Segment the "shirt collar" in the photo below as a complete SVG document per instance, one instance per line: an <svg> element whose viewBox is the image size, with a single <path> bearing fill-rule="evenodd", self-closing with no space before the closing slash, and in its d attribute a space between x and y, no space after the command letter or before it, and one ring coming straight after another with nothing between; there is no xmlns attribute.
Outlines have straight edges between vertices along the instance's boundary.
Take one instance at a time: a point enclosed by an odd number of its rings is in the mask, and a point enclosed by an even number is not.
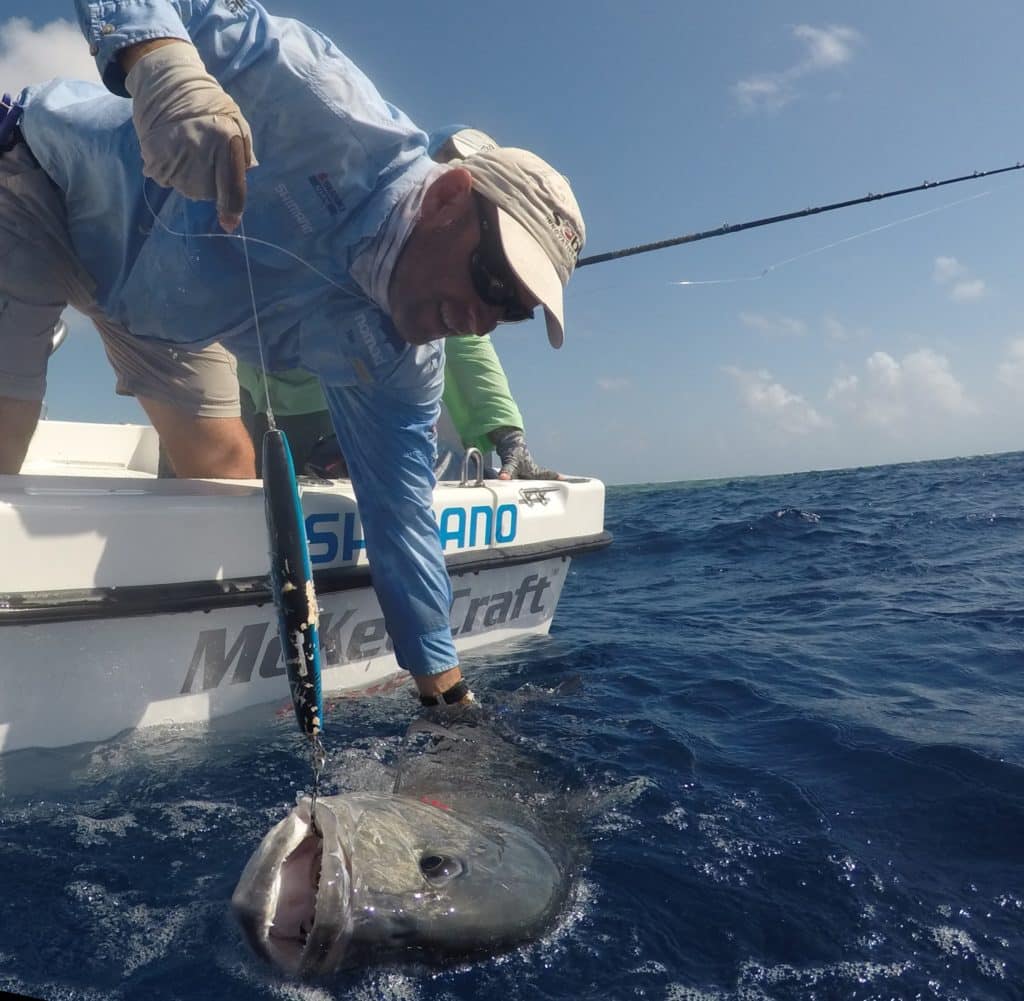
<svg viewBox="0 0 1024 1001"><path fill-rule="evenodd" d="M424 196L433 181L444 172L451 169L450 165L434 164L428 173L395 205L377 234L351 265L350 274L365 294L390 317L388 290L393 270L402 249L417 221Z"/></svg>

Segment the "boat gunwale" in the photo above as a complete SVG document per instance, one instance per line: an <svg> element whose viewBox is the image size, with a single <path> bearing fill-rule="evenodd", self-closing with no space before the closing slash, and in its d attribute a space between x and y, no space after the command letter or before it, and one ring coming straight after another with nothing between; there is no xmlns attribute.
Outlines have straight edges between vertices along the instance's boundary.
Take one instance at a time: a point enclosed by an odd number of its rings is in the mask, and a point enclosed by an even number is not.
<svg viewBox="0 0 1024 1001"><path fill-rule="evenodd" d="M0 592L0 627L184 613L273 603L268 574L227 579L40 591ZM568 558L607 548L612 542L612 534L605 530L598 533L522 545L447 554L445 560L449 574L455 576L556 558ZM314 570L314 583L318 594L331 594L372 586L372 564Z"/></svg>

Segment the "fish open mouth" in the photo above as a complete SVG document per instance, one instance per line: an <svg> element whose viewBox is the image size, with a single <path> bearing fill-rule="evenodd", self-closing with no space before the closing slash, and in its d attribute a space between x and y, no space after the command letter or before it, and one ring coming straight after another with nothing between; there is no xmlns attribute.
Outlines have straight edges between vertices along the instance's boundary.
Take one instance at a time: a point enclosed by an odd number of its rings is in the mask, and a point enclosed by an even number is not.
<svg viewBox="0 0 1024 1001"><path fill-rule="evenodd" d="M279 871L279 886L276 903L268 931L268 946L272 952L281 947L293 952L296 946L301 950L306 944L314 925L316 913L316 895L320 880L323 840L315 830L311 831L282 862Z"/></svg>
<svg viewBox="0 0 1024 1001"><path fill-rule="evenodd" d="M302 799L296 808L268 833L247 866L232 897L232 905L251 946L258 954L286 972L299 976L314 975L338 967L351 935L351 877L348 856L344 849L345 821L320 803L316 807L316 824L311 823L310 800Z"/></svg>

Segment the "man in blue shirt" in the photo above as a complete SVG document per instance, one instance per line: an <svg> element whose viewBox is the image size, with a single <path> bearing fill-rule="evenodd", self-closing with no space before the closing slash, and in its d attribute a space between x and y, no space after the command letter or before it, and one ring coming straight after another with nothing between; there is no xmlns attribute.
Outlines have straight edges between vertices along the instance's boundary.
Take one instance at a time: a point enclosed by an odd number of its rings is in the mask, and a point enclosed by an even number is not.
<svg viewBox="0 0 1024 1001"><path fill-rule="evenodd" d="M237 233L243 214L264 354L271 369L303 368L318 373L357 494L375 585L399 664L414 675L423 700L456 702L468 692L459 670L449 623L451 591L432 511L434 430L443 380L444 337L488 333L500 322L517 322L543 307L549 340L557 348L563 341L563 292L585 237L582 216L567 181L544 161L523 149L500 148L442 166L430 160L426 135L387 101L331 41L297 21L271 16L254 0L76 0L81 25L108 91L75 81L52 81L21 92L23 144L52 184L63 214L48 203L38 218L66 271L65 302L88 296L99 316L134 344L196 352L217 341L251 363L259 358L246 261ZM3 324L5 304L17 314L19 292L0 276L0 340L17 335ZM0 257L11 252L0 198ZM164 437L176 420L171 406L162 415Z"/></svg>

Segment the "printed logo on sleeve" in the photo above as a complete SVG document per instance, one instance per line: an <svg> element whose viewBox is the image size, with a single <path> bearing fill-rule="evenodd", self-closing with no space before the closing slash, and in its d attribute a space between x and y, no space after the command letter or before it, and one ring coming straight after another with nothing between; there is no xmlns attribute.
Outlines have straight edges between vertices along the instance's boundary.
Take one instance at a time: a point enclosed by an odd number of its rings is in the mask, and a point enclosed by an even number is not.
<svg viewBox="0 0 1024 1001"><path fill-rule="evenodd" d="M288 212L303 234L309 235L313 233L313 227L309 219L302 210L285 184L280 183L276 186L275 191L281 199Z"/></svg>
<svg viewBox="0 0 1024 1001"><path fill-rule="evenodd" d="M326 172L320 172L316 174L310 175L308 179L314 190L329 213L334 216L340 213L344 208L344 203Z"/></svg>

